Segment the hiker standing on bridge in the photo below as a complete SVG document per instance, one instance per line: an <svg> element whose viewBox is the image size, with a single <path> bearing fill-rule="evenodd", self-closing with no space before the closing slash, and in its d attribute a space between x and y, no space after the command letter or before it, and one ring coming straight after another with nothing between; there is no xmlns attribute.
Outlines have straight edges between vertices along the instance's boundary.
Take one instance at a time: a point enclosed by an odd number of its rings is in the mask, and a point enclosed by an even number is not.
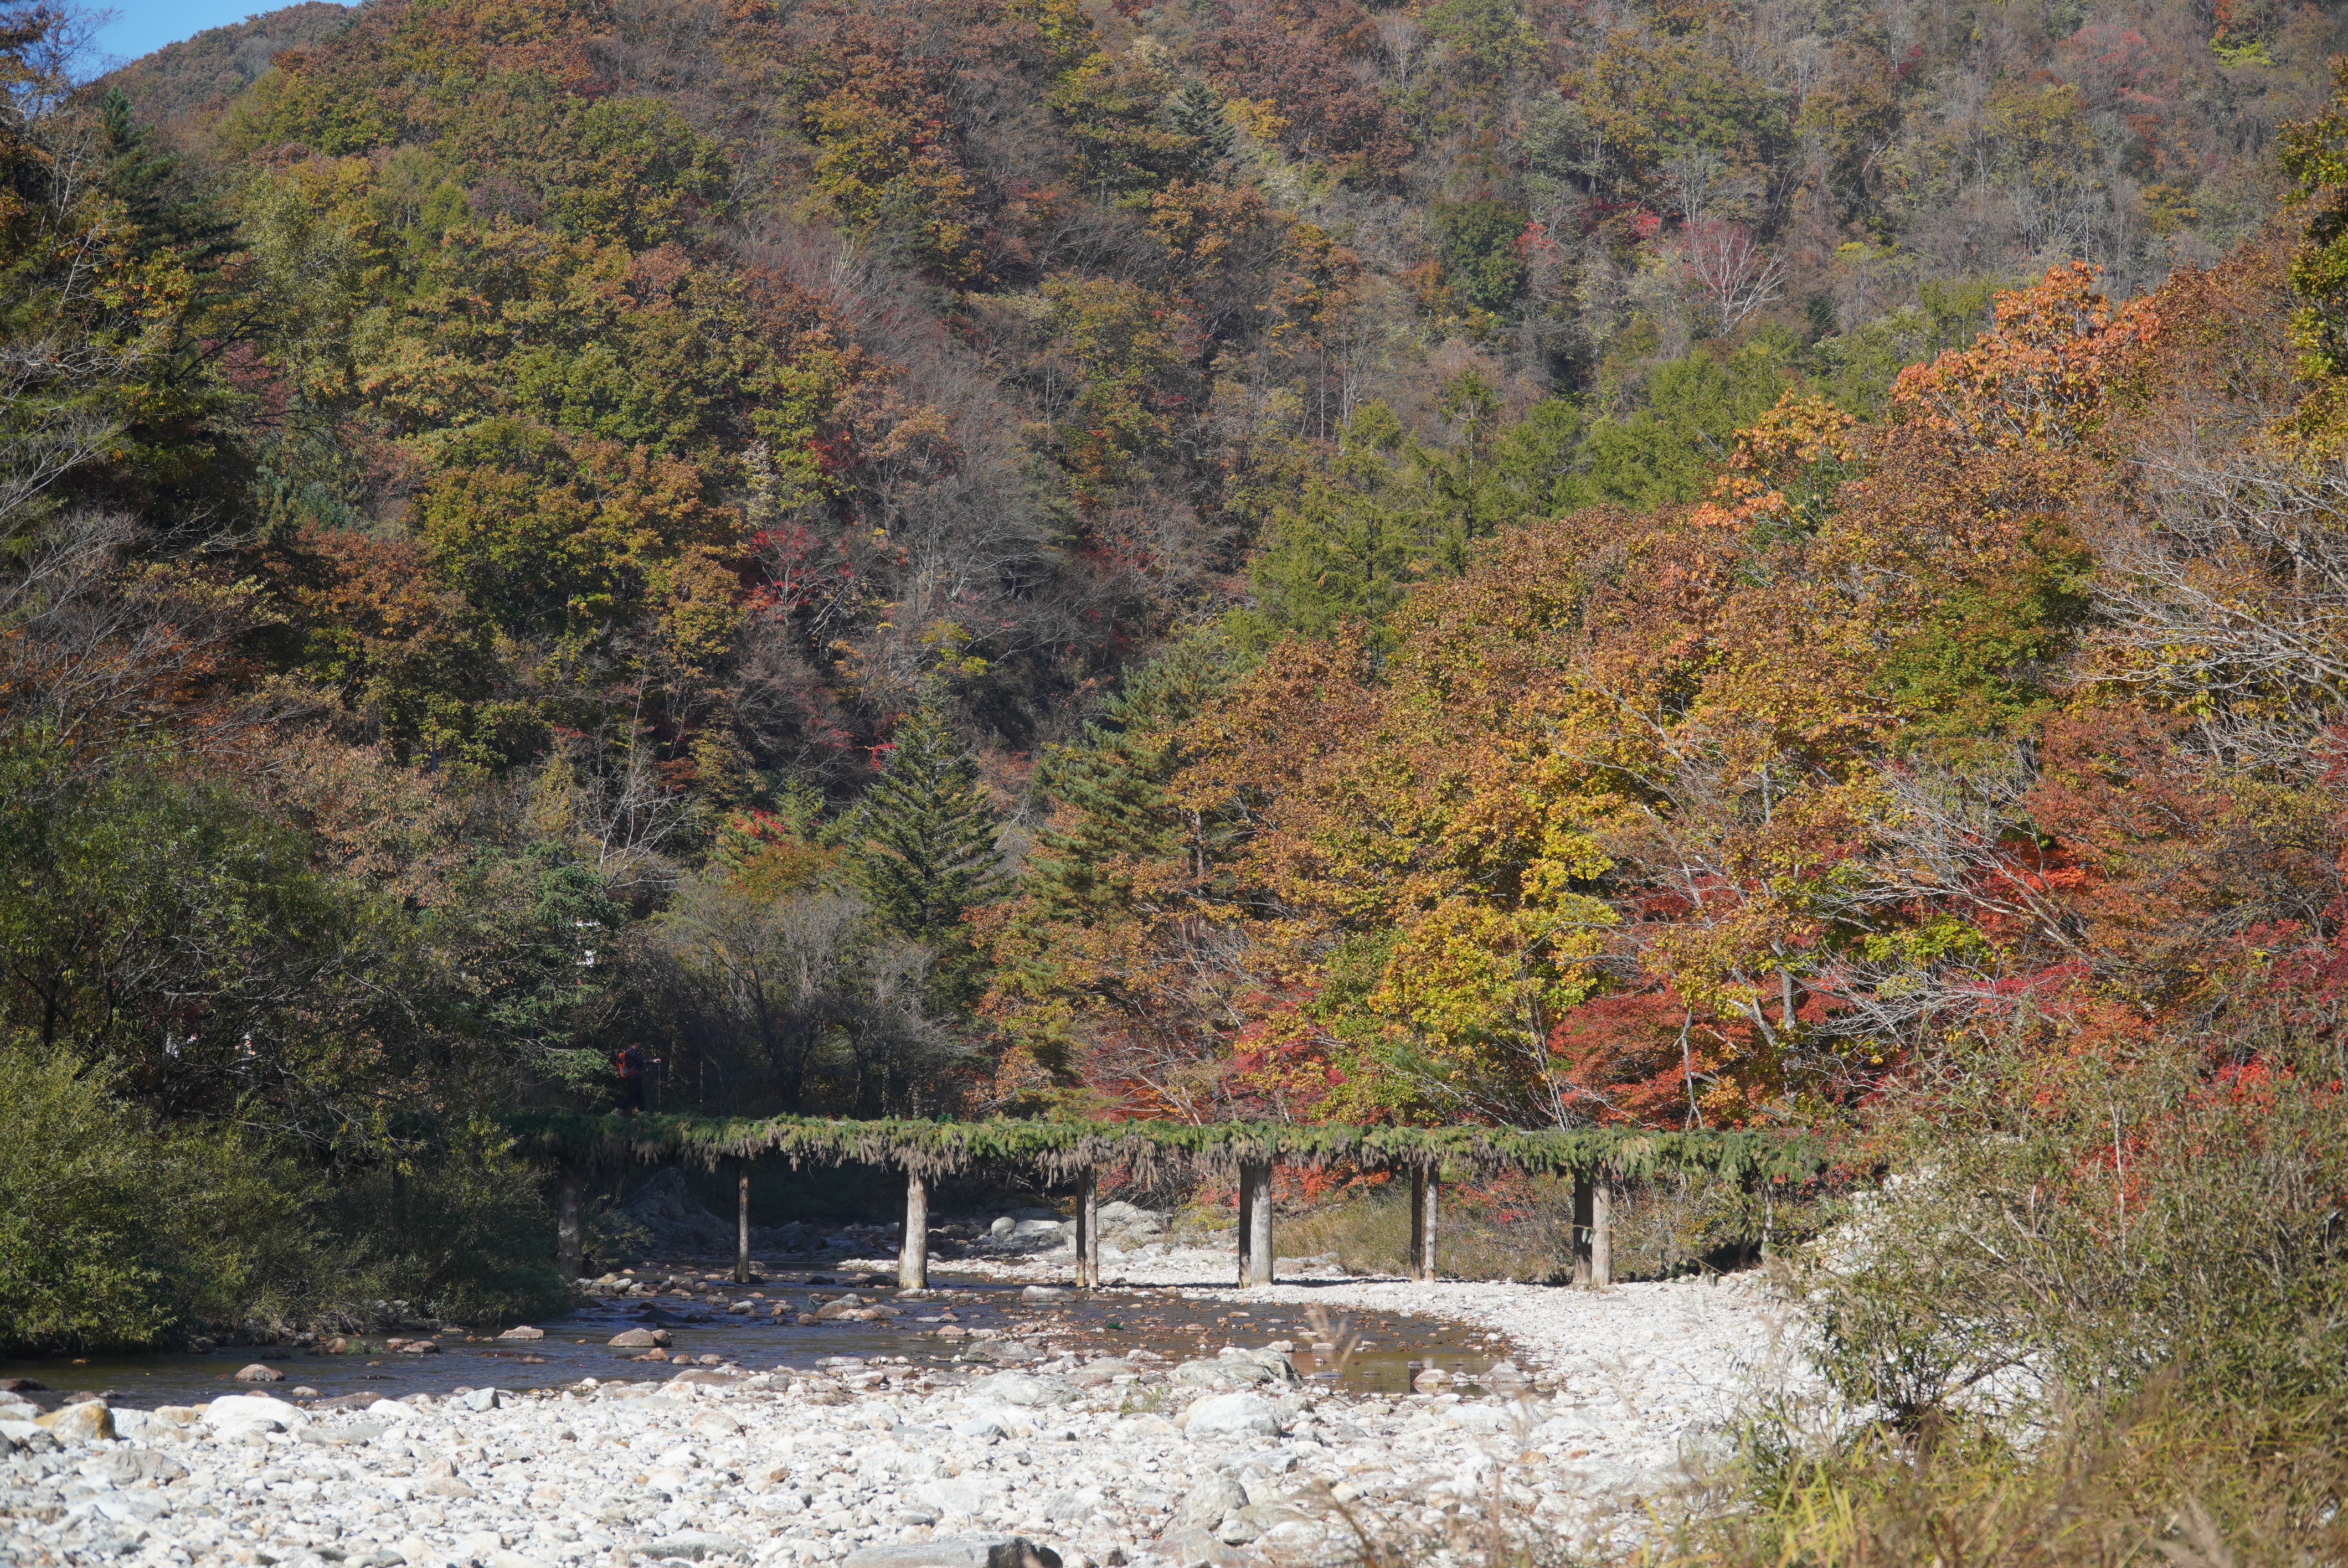
<svg viewBox="0 0 2348 1568"><path fill-rule="evenodd" d="M646 1060L638 1042L631 1041L619 1051L615 1066L622 1084L618 1111L642 1114L646 1112L644 1091L644 1070ZM659 1059L651 1059L652 1065L659 1065Z"/></svg>

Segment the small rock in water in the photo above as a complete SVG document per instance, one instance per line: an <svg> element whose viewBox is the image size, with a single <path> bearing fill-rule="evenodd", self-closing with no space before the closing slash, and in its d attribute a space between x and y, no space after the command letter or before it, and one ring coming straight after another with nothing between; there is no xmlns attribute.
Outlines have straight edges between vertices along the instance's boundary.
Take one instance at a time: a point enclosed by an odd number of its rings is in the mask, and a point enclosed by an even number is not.
<svg viewBox="0 0 2348 1568"><path fill-rule="evenodd" d="M666 1329L649 1329L639 1327L623 1331L607 1341L610 1347L629 1348L664 1347L671 1343L671 1336Z"/></svg>
<svg viewBox="0 0 2348 1568"><path fill-rule="evenodd" d="M254 1363L247 1366L233 1375L236 1380L253 1382L272 1382L283 1380L284 1374L263 1363Z"/></svg>
<svg viewBox="0 0 2348 1568"><path fill-rule="evenodd" d="M523 1324L508 1329L498 1337L502 1340L541 1340L546 1337L544 1329Z"/></svg>

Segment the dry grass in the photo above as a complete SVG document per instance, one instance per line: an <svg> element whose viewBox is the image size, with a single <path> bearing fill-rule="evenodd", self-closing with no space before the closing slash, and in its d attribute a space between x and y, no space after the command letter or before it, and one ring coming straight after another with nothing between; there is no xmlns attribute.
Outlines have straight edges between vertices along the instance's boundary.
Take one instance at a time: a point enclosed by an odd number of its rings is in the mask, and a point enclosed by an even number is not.
<svg viewBox="0 0 2348 1568"><path fill-rule="evenodd" d="M2317 1418L2276 1427L2268 1413L2190 1402L2165 1378L2120 1405L2061 1410L2027 1455L1983 1425L1908 1437L1877 1427L1853 1441L1789 1449L1785 1429L1753 1435L1714 1507L1647 1560L1678 1568L1707 1563L1741 1568L1869 1568L1935 1563L1971 1568L2240 1568L2348 1563L2348 1524L2339 1506L2348 1492L2348 1461L2327 1435L2333 1423Z"/></svg>

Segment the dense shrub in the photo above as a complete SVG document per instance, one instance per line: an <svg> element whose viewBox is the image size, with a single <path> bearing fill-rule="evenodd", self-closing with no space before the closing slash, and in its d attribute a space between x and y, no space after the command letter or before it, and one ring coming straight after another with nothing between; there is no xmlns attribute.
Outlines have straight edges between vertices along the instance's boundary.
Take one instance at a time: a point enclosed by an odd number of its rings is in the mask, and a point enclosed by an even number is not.
<svg viewBox="0 0 2348 1568"><path fill-rule="evenodd" d="M151 1348L201 1332L246 1334L311 1320L367 1321L379 1300L396 1298L439 1316L508 1319L560 1309L568 1298L549 1256L551 1223L532 1175L480 1127L467 1127L402 1179L391 1166L345 1173L308 1168L230 1125L183 1131L153 1129L139 1108L118 1095L111 1071L59 1051L43 1053L20 1043L0 1053L0 1350L37 1352Z"/></svg>
<svg viewBox="0 0 2348 1568"><path fill-rule="evenodd" d="M63 1052L41 1053L21 1044L7 1048L0 1066L0 1347L39 1350L148 1346L193 1329L281 1317L305 1307L340 1286L344 1259L315 1230L306 1212L307 1185L299 1173L232 1132L152 1132L139 1110L114 1095L111 1074Z"/></svg>
<svg viewBox="0 0 2348 1568"><path fill-rule="evenodd" d="M1717 1511L1692 1532L1704 1562L1851 1563L1931 1561L1939 1542L1962 1539L1972 1563L2338 1562L2348 1541L2338 1509L2348 1488L2348 1141L2340 1136L2341 1048L2332 1040L2286 1038L2210 1052L2175 1046L2124 1061L2004 1049L1960 1053L1904 1087L1887 1110L1895 1174L1786 1274L1817 1325L1817 1364L1836 1399L1776 1402L1752 1419Z"/></svg>

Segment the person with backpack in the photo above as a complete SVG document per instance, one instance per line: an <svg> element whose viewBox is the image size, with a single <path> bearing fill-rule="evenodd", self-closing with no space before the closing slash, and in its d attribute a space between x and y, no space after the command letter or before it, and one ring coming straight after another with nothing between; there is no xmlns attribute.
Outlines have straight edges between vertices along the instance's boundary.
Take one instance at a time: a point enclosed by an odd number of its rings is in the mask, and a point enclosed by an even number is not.
<svg viewBox="0 0 2348 1568"><path fill-rule="evenodd" d="M645 1113L647 1109L644 1092L644 1070L647 1061L638 1042L630 1041L619 1051L616 1061L621 1090L618 1110L623 1112ZM652 1065L659 1065L658 1059L651 1059Z"/></svg>

